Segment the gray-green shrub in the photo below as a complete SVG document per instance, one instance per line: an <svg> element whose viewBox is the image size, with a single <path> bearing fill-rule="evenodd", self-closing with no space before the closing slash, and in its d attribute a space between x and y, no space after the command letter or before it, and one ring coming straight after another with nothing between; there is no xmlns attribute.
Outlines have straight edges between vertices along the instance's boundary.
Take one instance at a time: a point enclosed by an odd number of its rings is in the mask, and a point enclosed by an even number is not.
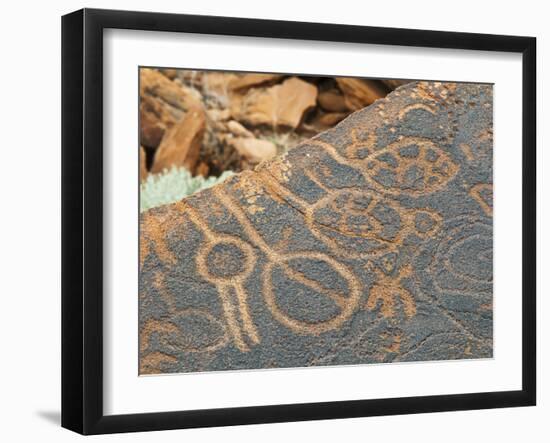
<svg viewBox="0 0 550 443"><path fill-rule="evenodd" d="M234 174L232 171L226 171L219 177L211 177L205 178L201 176L192 176L189 171L182 167L178 168L174 167L172 169L166 170L162 173L158 174L150 174L144 182L140 186L140 211L143 212L148 209L172 203L180 200L187 196L220 183L228 177Z"/></svg>

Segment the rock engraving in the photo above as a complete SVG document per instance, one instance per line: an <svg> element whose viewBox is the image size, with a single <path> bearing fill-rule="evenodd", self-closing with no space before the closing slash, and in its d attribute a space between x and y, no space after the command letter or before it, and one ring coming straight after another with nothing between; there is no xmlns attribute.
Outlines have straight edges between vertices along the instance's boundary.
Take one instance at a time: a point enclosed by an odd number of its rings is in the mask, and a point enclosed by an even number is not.
<svg viewBox="0 0 550 443"><path fill-rule="evenodd" d="M254 171L244 171L223 183L173 204L147 211L140 219L140 374L389 362L484 358L492 356L492 89L490 85L419 82L401 86L390 95L355 113L330 130L296 146L279 159L259 164Z"/></svg>

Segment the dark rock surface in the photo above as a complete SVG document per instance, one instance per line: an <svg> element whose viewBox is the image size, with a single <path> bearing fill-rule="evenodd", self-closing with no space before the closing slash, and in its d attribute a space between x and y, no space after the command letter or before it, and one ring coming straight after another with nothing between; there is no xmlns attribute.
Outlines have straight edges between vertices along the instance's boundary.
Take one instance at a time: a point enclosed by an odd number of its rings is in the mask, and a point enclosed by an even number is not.
<svg viewBox="0 0 550 443"><path fill-rule="evenodd" d="M484 85L421 82L402 86L387 97L350 116L336 127L290 150L284 157L233 177L220 185L173 204L143 213L140 223L140 374L177 372L479 358L492 357L492 86Z"/></svg>

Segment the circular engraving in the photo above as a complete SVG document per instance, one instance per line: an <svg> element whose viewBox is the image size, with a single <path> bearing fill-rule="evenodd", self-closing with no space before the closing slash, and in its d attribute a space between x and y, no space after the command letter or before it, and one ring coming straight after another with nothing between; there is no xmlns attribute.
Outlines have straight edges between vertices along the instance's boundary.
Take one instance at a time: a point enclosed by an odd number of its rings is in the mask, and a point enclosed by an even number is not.
<svg viewBox="0 0 550 443"><path fill-rule="evenodd" d="M221 236L206 244L197 256L197 264L199 272L209 281L215 284L232 283L244 279L251 273L255 259L255 255L251 246L240 239L229 236Z"/></svg>

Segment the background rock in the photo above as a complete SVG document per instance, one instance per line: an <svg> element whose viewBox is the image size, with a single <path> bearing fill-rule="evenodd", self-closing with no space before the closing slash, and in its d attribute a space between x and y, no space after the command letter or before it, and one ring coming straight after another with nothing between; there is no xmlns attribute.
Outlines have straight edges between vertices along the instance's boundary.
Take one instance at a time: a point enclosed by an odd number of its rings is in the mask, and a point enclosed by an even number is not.
<svg viewBox="0 0 550 443"><path fill-rule="evenodd" d="M173 126L176 121L184 116L183 112L168 109L168 105L166 105L160 100L151 96L143 96L140 102L140 145L156 149L159 145L167 129Z"/></svg>
<svg viewBox="0 0 550 443"><path fill-rule="evenodd" d="M335 112L340 113L350 111L341 92L335 89L330 90L322 92L318 95L318 103L322 109L328 112Z"/></svg>
<svg viewBox="0 0 550 443"><path fill-rule="evenodd" d="M193 89L176 82L172 81L167 77L156 70L148 68L140 68L140 97L148 95L160 98L166 103L182 111L186 111L201 104L201 97L199 93Z"/></svg>
<svg viewBox="0 0 550 443"><path fill-rule="evenodd" d="M202 106L206 113L206 125L197 160L201 173L218 176L225 171L237 172L253 168L256 163L250 160L259 156L243 155L248 150L238 149L230 136L270 141L275 145L278 154L286 151L302 141L332 126L352 112L346 102L354 99L346 98L336 80L330 77L310 76L290 77L284 74L243 73L154 68L143 68L140 72L140 145L145 148L147 170L153 166L157 149L171 128L193 107ZM403 82L391 80L384 87L384 81L373 82L386 92L393 88L389 85ZM163 167L178 166L178 155L164 160ZM246 146L252 146L252 142L246 142Z"/></svg>
<svg viewBox="0 0 550 443"><path fill-rule="evenodd" d="M272 84L283 77L282 75L278 74L272 74L252 73L250 74L246 74L242 76L231 79L229 86L232 91L238 91L240 92L245 91L253 87L264 86L268 84Z"/></svg>
<svg viewBox="0 0 550 443"><path fill-rule="evenodd" d="M173 166L182 166L193 172L198 160L206 125L206 120L205 113L201 105L194 108L190 108L183 119L172 127L164 137L160 145L155 154L152 170L153 173L158 173Z"/></svg>
<svg viewBox="0 0 550 443"><path fill-rule="evenodd" d="M294 128L298 126L307 111L316 105L317 89L312 85L295 77L285 80L282 84L263 89L251 89L244 97L233 98L231 111L234 118L252 126L265 125L275 128L280 126Z"/></svg>
<svg viewBox="0 0 550 443"><path fill-rule="evenodd" d="M246 129L243 125L238 122L234 120L230 120L232 121L227 122L227 129L234 135L240 137L253 138L254 134L250 131Z"/></svg>
<svg viewBox="0 0 550 443"><path fill-rule="evenodd" d="M344 94L344 100L348 109L353 110L357 110L369 105L375 101L386 96L389 91L381 82L367 79L338 77L336 81L338 85Z"/></svg>
<svg viewBox="0 0 550 443"><path fill-rule="evenodd" d="M277 149L274 143L267 140L252 138L237 137L230 139L229 143L237 150L237 152L241 155L249 162L253 164L257 164L263 161L273 159L277 153Z"/></svg>
<svg viewBox="0 0 550 443"><path fill-rule="evenodd" d="M140 162L140 182L145 180L147 178L148 172L146 164L146 154L144 149L141 145L140 150L140 156L139 154Z"/></svg>

